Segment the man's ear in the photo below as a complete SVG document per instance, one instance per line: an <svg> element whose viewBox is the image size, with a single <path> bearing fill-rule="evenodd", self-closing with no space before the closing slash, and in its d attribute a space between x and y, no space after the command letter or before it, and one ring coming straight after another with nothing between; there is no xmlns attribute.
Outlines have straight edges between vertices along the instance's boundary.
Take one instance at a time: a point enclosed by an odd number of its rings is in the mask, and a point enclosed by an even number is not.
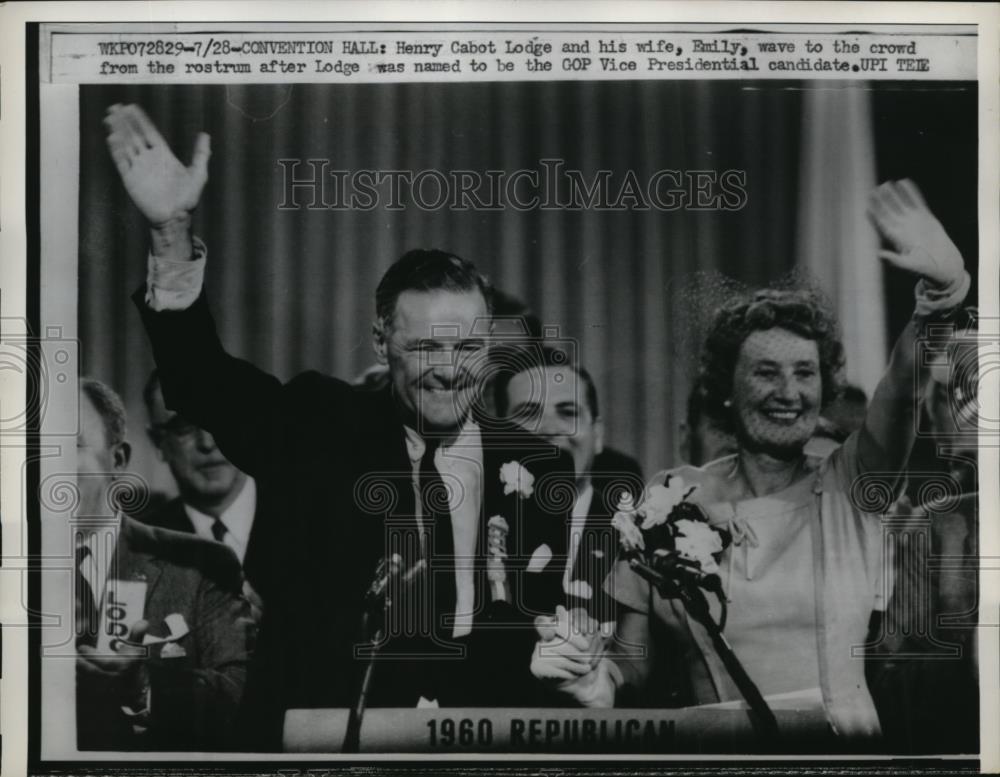
<svg viewBox="0 0 1000 777"><path fill-rule="evenodd" d="M112 453L112 463L114 471L123 471L127 469L131 455L131 445L126 440L114 446Z"/></svg>
<svg viewBox="0 0 1000 777"><path fill-rule="evenodd" d="M603 419L599 416L594 422L594 432L595 442L594 449L595 455L603 452L604 448L604 439L605 429Z"/></svg>
<svg viewBox="0 0 1000 777"><path fill-rule="evenodd" d="M387 340L388 335L386 323L380 318L374 321L372 328L372 340L373 348L378 363L385 365L388 361L387 356L388 345Z"/></svg>

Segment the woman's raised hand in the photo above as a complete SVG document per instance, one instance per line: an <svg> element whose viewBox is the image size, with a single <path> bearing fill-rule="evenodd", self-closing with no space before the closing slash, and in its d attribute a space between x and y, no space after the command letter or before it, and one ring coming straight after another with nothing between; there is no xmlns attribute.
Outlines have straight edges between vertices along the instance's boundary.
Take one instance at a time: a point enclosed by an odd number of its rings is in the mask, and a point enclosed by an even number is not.
<svg viewBox="0 0 1000 777"><path fill-rule="evenodd" d="M879 256L895 266L926 278L938 286L947 286L963 275L964 260L936 217L930 212L919 190L913 182L908 180L884 183L873 191L869 206L869 214L883 239L892 246L892 250L880 250Z"/></svg>

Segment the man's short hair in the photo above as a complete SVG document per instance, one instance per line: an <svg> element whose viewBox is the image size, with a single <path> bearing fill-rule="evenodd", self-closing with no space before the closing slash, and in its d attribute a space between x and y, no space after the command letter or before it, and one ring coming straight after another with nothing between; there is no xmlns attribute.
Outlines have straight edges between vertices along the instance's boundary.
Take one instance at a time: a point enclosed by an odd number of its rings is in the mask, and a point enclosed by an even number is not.
<svg viewBox="0 0 1000 777"><path fill-rule="evenodd" d="M514 320L520 324L519 328L523 334L538 341L542 341L542 324L540 318L528 306L523 300L508 292L494 287L491 291L492 297L492 306L491 313L496 323L503 319Z"/></svg>
<svg viewBox="0 0 1000 777"><path fill-rule="evenodd" d="M496 347L491 356L495 405L501 416L505 416L509 408L507 393L508 385L515 375L533 369L541 370L547 367L567 367L573 370L581 379L584 385L585 400L593 421L600 417L596 386L590 373L583 367L572 362L564 350L549 345L521 346L510 345Z"/></svg>
<svg viewBox="0 0 1000 777"><path fill-rule="evenodd" d="M80 377L80 390L88 397L103 420L108 447L112 447L125 441L126 435L126 413L124 405L119 395L108 386L99 380L88 377Z"/></svg>
<svg viewBox="0 0 1000 777"><path fill-rule="evenodd" d="M375 295L377 318L387 324L391 322L398 298L404 291L436 291L467 292L480 291L492 316L493 298L492 286L486 277L479 273L472 263L457 256L437 249L415 249L407 252L388 269L379 283Z"/></svg>

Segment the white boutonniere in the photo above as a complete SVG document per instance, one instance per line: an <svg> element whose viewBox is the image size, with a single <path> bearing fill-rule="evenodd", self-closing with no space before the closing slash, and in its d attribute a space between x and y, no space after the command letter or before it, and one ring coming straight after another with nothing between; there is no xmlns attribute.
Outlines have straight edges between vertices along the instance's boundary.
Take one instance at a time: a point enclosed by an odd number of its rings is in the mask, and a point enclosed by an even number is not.
<svg viewBox="0 0 1000 777"><path fill-rule="evenodd" d="M529 498L533 493L534 476L517 461L511 461L502 465L500 471L500 479L504 486L504 496L517 492L521 498Z"/></svg>

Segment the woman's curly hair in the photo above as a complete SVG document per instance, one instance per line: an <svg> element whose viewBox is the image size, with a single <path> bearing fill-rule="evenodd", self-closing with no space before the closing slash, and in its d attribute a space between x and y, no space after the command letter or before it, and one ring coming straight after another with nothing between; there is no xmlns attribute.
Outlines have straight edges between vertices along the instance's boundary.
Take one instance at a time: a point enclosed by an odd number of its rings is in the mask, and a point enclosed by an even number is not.
<svg viewBox="0 0 1000 777"><path fill-rule="evenodd" d="M732 395L735 367L741 346L752 332L779 327L816 342L818 347L822 390L822 406L826 406L835 400L842 390L845 358L835 318L820 295L814 291L795 289L764 289L722 307L711 322L702 352L697 387L705 410L722 428L731 429L730 413L724 404Z"/></svg>

